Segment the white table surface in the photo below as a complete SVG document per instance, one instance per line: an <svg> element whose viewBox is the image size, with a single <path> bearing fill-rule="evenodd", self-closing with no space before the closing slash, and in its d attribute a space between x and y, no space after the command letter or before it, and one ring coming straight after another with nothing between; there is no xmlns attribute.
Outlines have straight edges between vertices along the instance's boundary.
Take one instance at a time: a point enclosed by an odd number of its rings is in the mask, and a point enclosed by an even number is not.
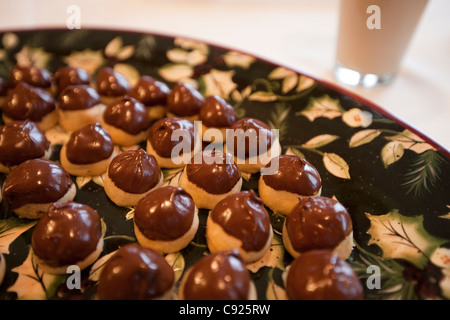
<svg viewBox="0 0 450 320"><path fill-rule="evenodd" d="M81 12L81 28L103 27L156 32L194 38L249 53L321 79L336 83L332 73L334 62L338 17L338 0L60 0L56 1L46 0L0 0L0 29L48 27L52 26L65 27L69 15L66 11L69 5L79 5ZM431 0L413 38L399 74L391 85L370 90L356 87L344 87L382 107L435 140L450 150L450 20L448 16L450 9L450 0Z"/></svg>

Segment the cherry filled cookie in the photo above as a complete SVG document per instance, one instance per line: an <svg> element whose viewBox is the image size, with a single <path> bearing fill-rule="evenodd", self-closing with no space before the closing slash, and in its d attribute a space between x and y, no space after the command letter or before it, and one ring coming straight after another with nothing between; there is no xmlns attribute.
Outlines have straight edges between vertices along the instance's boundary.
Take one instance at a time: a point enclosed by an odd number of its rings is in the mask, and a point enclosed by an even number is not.
<svg viewBox="0 0 450 320"><path fill-rule="evenodd" d="M40 130L45 131L55 126L58 121L58 114L56 110L55 100L51 94L43 89L35 87L23 82L19 82L5 99L2 115L5 123L6 123L16 120L30 120L36 123Z"/></svg>
<svg viewBox="0 0 450 320"><path fill-rule="evenodd" d="M96 298L100 300L167 300L171 299L172 291L174 284L174 272L163 256L151 249L142 247L136 244L130 244L122 247L115 252L109 259L104 266L101 272L98 284Z"/></svg>
<svg viewBox="0 0 450 320"><path fill-rule="evenodd" d="M288 267L285 286L288 299L293 300L359 300L363 299L363 288L361 283L351 266L337 255L327 250L313 250L306 253L295 259L293 263Z"/></svg>
<svg viewBox="0 0 450 320"><path fill-rule="evenodd" d="M101 124L110 134L114 143L123 146L129 146L137 144L146 139L151 122L145 107L142 103L131 97L126 97L108 105L101 118Z"/></svg>
<svg viewBox="0 0 450 320"><path fill-rule="evenodd" d="M35 259L41 269L50 274L66 274L68 266L72 265L76 265L82 270L92 264L100 255L103 249L103 240L101 222L100 218L96 210L86 205L74 202L67 202L65 203L56 203L51 206L46 214L43 215L34 229L32 237L32 248Z"/></svg>
<svg viewBox="0 0 450 320"><path fill-rule="evenodd" d="M239 170L234 162L233 158L230 154L226 154L220 151L213 150L200 152L195 155L189 164L187 164L180 178L179 183L180 187L184 188L193 198L198 208L213 209L217 203L229 195L241 191L242 179Z"/></svg>
<svg viewBox="0 0 450 320"><path fill-rule="evenodd" d="M10 122L0 127L0 172L5 173L9 173L14 167L27 160L39 158L49 160L51 153L51 146L44 134L37 126L34 122L27 120L23 121L16 121Z"/></svg>
<svg viewBox="0 0 450 320"><path fill-rule="evenodd" d="M154 123L151 127L148 134L146 151L155 157L161 168L175 168L182 167L191 160L194 154L195 154L201 150L201 143L196 144L194 133L194 126L193 122L185 119L177 118L164 118ZM179 135L177 137L173 136L176 131ZM175 148L180 148L177 150L173 148Z"/></svg>
<svg viewBox="0 0 450 320"><path fill-rule="evenodd" d="M95 123L100 120L106 106L100 101L100 97L96 90L86 85L69 85L64 88L58 99L58 104L59 124L65 131L76 131L87 125Z"/></svg>
<svg viewBox="0 0 450 320"><path fill-rule="evenodd" d="M212 253L224 250L234 249L238 249L245 263L250 263L259 260L268 252L273 236L272 228L268 214L262 202L256 195L253 190L249 190L230 195L218 203L210 213L207 219L206 236L207 244L208 248Z"/></svg>
<svg viewBox="0 0 450 320"><path fill-rule="evenodd" d="M322 185L320 176L317 170L307 161L301 157L290 155L282 155L271 160L267 167L273 166L274 161L278 161L278 168L274 174L261 175L258 187L259 194L265 205L275 212L285 215L288 215L297 204L300 197L318 196L321 192Z"/></svg>
<svg viewBox="0 0 450 320"><path fill-rule="evenodd" d="M61 164L66 171L72 175L79 176L95 176L100 175L106 172L110 162L114 157L114 144L109 133L98 123L88 125L76 131L72 132L69 139L65 145L61 148L60 157Z"/></svg>
<svg viewBox="0 0 450 320"><path fill-rule="evenodd" d="M135 208L134 219L134 228L136 237L138 241L142 246L153 249L160 253L170 253L179 251L186 247L194 237L197 231L199 223L198 214L198 210L191 196L184 189L169 186L157 189L151 192L141 199Z"/></svg>
<svg viewBox="0 0 450 320"><path fill-rule="evenodd" d="M147 154L143 149L138 150L130 150L122 153L117 156L111 161L105 178L104 189L107 195L116 205L125 207L134 206L151 191L161 187L163 180L163 175L159 166L154 157Z"/></svg>
<svg viewBox="0 0 450 320"><path fill-rule="evenodd" d="M323 197L312 197L308 198L300 198L298 203L289 214L285 220L282 232L283 242L287 251L295 258L310 250L321 249L331 250L344 260L350 256L353 246L353 233L351 217L343 205L334 199Z"/></svg>
<svg viewBox="0 0 450 320"><path fill-rule="evenodd" d="M206 99L201 95L202 94L190 85L185 83L177 83L170 92L167 97L167 117L181 117L193 121L198 120L200 111Z"/></svg>
<svg viewBox="0 0 450 320"><path fill-rule="evenodd" d="M225 145L226 151L233 154L235 162L241 171L247 173L255 173L260 171L273 158L279 156L281 152L281 148L278 137L273 134L270 127L262 121L252 118L243 118L232 124L231 127L234 136L227 137Z"/></svg>
<svg viewBox="0 0 450 320"><path fill-rule="evenodd" d="M210 254L196 262L186 273L183 277L180 285L179 296L179 300L256 300L257 296L255 287L244 262L241 257L238 250L228 250Z"/></svg>
<svg viewBox="0 0 450 320"><path fill-rule="evenodd" d="M167 97L171 89L164 83L155 79L152 77L144 75L140 77L138 81L132 89L130 90L129 95L144 104L148 113L149 117L151 121L158 120L165 116L166 112Z"/></svg>
<svg viewBox="0 0 450 320"><path fill-rule="evenodd" d="M65 202L73 200L76 194L76 188L68 173L58 164L49 160L37 159L25 161L11 171L5 181L3 188L3 198L9 210L13 212L21 218L34 219L40 218L54 202Z"/></svg>

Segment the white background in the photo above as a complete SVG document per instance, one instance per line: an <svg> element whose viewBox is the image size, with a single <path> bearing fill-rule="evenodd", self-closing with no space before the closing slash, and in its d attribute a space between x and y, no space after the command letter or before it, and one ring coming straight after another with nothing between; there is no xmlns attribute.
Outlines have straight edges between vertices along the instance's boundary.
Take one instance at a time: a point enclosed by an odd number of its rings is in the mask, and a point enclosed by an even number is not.
<svg viewBox="0 0 450 320"><path fill-rule="evenodd" d="M81 28L102 27L144 31L153 31L170 35L179 35L206 41L253 54L324 80L335 82L332 73L334 61L338 19L338 0L81 0L36 1L29 0L0 0L0 29L29 28L56 26L65 27L69 15L66 11L69 5L78 5L81 10ZM374 102L439 142L450 150L450 0L430 0L429 4L409 48L398 77L390 86L373 89L345 87Z"/></svg>

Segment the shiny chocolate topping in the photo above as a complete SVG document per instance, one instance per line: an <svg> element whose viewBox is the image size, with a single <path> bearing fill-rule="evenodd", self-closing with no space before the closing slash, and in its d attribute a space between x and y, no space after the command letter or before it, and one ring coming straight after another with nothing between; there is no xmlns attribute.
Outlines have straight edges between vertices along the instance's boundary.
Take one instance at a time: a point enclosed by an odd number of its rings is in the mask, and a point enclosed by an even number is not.
<svg viewBox="0 0 450 320"><path fill-rule="evenodd" d="M32 86L42 88L47 88L51 86L52 76L48 70L39 68L33 66L29 67L25 67L17 65L11 69L9 79L9 84L14 88L19 82L24 82Z"/></svg>
<svg viewBox="0 0 450 320"><path fill-rule="evenodd" d="M235 122L236 122L237 116L236 112L232 106L228 104L225 100L218 96L214 95L207 98L200 111L200 119L205 126L210 127L224 128L229 127Z"/></svg>
<svg viewBox="0 0 450 320"><path fill-rule="evenodd" d="M248 271L237 250L228 250L211 254L199 260L190 270L184 286L184 299L189 300L247 300L248 298L251 278Z"/></svg>
<svg viewBox="0 0 450 320"><path fill-rule="evenodd" d="M106 263L101 273L97 290L97 298L101 300L147 300L157 298L171 289L174 283L174 272L163 256L151 249L142 247L136 244L132 244L121 247Z"/></svg>
<svg viewBox="0 0 450 320"><path fill-rule="evenodd" d="M49 160L37 159L32 159L24 162L12 170L5 180L3 192L4 199L9 209L12 210L17 209L27 204L43 204L55 202L63 197L69 190L73 183L68 173L59 165Z"/></svg>
<svg viewBox="0 0 450 320"><path fill-rule="evenodd" d="M8 88L8 87L3 78L0 77L0 95L1 97L6 96Z"/></svg>
<svg viewBox="0 0 450 320"><path fill-rule="evenodd" d="M35 254L46 263L51 266L56 267L75 264L83 260L96 250L98 243L102 237L101 221L97 211L87 205L74 202L67 202L65 203L55 203L49 208L48 212L41 217L34 230L32 237L32 247Z"/></svg>
<svg viewBox="0 0 450 320"><path fill-rule="evenodd" d="M223 194L229 192L241 178L240 171L234 162L231 154L215 150L210 151L204 151L195 155L192 160L191 163L186 165L186 173L189 181L206 191L213 194Z"/></svg>
<svg viewBox="0 0 450 320"><path fill-rule="evenodd" d="M113 159L109 166L108 175L117 187L126 192L135 194L139 194L147 192L158 184L161 178L162 173L158 164L154 157L146 153L143 149L138 150L130 150L122 153Z"/></svg>
<svg viewBox="0 0 450 320"><path fill-rule="evenodd" d="M0 127L0 163L9 167L17 165L27 160L44 157L45 152L49 149L50 144L43 133L34 122L26 120L24 121L12 121Z"/></svg>
<svg viewBox="0 0 450 320"><path fill-rule="evenodd" d="M150 192L147 196L140 200L135 209L134 220L137 227L148 239L154 240L171 241L180 238L191 228L195 213L195 205L192 198L184 189L168 186Z"/></svg>
<svg viewBox="0 0 450 320"><path fill-rule="evenodd" d="M100 95L112 97L121 96L127 94L130 89L129 82L124 76L119 73L115 72L112 68L108 67L104 67L98 72L97 79L97 90Z"/></svg>
<svg viewBox="0 0 450 320"><path fill-rule="evenodd" d="M72 133L66 145L66 154L67 158L71 163L78 164L89 164L101 161L109 158L114 150L114 145L111 137L107 131L98 123L94 123L86 126Z"/></svg>
<svg viewBox="0 0 450 320"><path fill-rule="evenodd" d="M64 66L57 70L54 76L56 85L57 86L58 94L62 92L67 86L74 85L89 85L91 80L89 74L86 70L69 66Z"/></svg>
<svg viewBox="0 0 450 320"><path fill-rule="evenodd" d="M129 95L141 102L146 106L150 106L161 105L165 106L167 102L167 96L170 92L170 88L164 83L153 78L145 75L140 77L139 81L136 84L130 91Z"/></svg>
<svg viewBox="0 0 450 320"><path fill-rule="evenodd" d="M260 132L266 133L265 134L267 150L271 149L270 148L272 143L272 135L270 127L265 123L257 119L251 118L244 118L235 122L231 127L232 130L242 129L244 134L235 136L233 139L234 145L234 155L237 156L243 151L238 152L238 150L244 150L245 157L249 157L250 153L250 147L255 148L257 156L261 152L259 144L260 138ZM231 139L227 139L227 150L232 151L228 147ZM247 133L247 136L243 135Z"/></svg>
<svg viewBox="0 0 450 320"><path fill-rule="evenodd" d="M321 187L321 178L316 168L303 158L292 155L282 155L278 157L279 163L279 167L275 174L262 176L265 183L270 187L276 190L281 190L290 192L305 196L312 196L317 194ZM267 165L270 166L271 162Z"/></svg>
<svg viewBox="0 0 450 320"><path fill-rule="evenodd" d="M285 221L287 231L293 247L296 251L301 252L317 249L334 249L352 230L352 222L350 216L344 206L334 199L323 197L307 197L300 198L298 203L287 217Z"/></svg>
<svg viewBox="0 0 450 320"><path fill-rule="evenodd" d="M142 103L131 97L126 97L109 105L104 112L103 117L106 123L122 130L132 135L136 135L143 131L147 130L150 126L151 122L146 109Z"/></svg>
<svg viewBox="0 0 450 320"><path fill-rule="evenodd" d="M330 251L326 250L313 250L300 255L291 265L287 276L286 285L286 290L289 299L294 300L359 300L363 299L363 288L360 281L349 264Z"/></svg>
<svg viewBox="0 0 450 320"><path fill-rule="evenodd" d="M6 97L3 109L4 114L14 120L24 120L28 119L37 122L41 121L43 117L51 112L55 109L55 102L53 96L45 90L31 86L23 82L21 82L14 88L10 94Z"/></svg>
<svg viewBox="0 0 450 320"><path fill-rule="evenodd" d="M177 141L172 141L171 139L172 135L175 130L184 130L188 132L191 139L191 150L193 150L195 141L194 136L194 125L191 121L179 118L164 118L154 123L150 128L149 133L148 140L155 151L160 157L170 158L172 150L176 145L183 141L183 136Z"/></svg>
<svg viewBox="0 0 450 320"><path fill-rule="evenodd" d="M63 110L81 110L88 109L100 104L100 97L96 90L92 88L87 85L67 85L62 91L60 95L58 100L59 104L59 108Z"/></svg>
<svg viewBox="0 0 450 320"><path fill-rule="evenodd" d="M178 116L193 116L199 114L201 108L205 101L205 98L194 88L190 85L185 83L177 83L170 92L167 97L167 105L168 111Z"/></svg>
<svg viewBox="0 0 450 320"><path fill-rule="evenodd" d="M248 191L244 191L234 194L228 196L217 204L214 209L210 212L210 216L214 222L220 225L226 233L242 241L242 248L247 251L259 251L265 246L270 236L271 228L269 216L261 200L256 195L253 190Z"/></svg>

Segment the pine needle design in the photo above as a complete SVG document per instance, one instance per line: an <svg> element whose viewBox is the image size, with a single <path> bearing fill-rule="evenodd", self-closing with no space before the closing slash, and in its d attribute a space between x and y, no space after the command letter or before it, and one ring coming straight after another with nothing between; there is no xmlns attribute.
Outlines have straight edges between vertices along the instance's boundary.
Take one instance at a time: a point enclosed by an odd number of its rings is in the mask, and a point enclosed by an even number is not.
<svg viewBox="0 0 450 320"><path fill-rule="evenodd" d="M440 175L442 170L441 167L445 162L445 159L437 152L433 150L428 150L419 155L411 167L410 171L405 174L406 181L402 184L407 188L407 193L413 193L417 197L421 195L425 190L429 193L431 193L431 190L436 184L440 179Z"/></svg>

